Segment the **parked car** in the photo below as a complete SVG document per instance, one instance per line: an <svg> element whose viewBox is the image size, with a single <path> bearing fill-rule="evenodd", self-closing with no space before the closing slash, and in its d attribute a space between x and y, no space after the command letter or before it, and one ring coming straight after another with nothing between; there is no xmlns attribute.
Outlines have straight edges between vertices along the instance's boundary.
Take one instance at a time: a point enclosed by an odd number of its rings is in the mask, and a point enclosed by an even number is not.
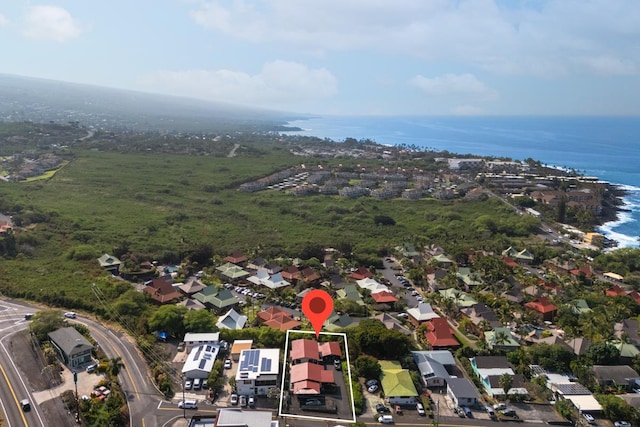
<svg viewBox="0 0 640 427"><path fill-rule="evenodd" d="M247 396L243 395L240 395L240 406L242 407L246 407L248 403Z"/></svg>
<svg viewBox="0 0 640 427"><path fill-rule="evenodd" d="M306 406L322 406L322 401L318 399L311 399L304 402L305 407Z"/></svg>
<svg viewBox="0 0 640 427"><path fill-rule="evenodd" d="M333 365L334 363L334 368L339 371L341 371L342 367L341 360L337 359L335 359Z"/></svg>
<svg viewBox="0 0 640 427"><path fill-rule="evenodd" d="M631 424L627 421L616 421L615 423L614 421L614 426L617 427L631 427Z"/></svg>
<svg viewBox="0 0 640 427"><path fill-rule="evenodd" d="M65 318L75 319L77 316L78 315L74 312L70 312L72 311L68 312L65 312L64 315Z"/></svg>
<svg viewBox="0 0 640 427"><path fill-rule="evenodd" d="M502 415L510 417L517 418L518 417L515 410L511 409L504 409L501 411Z"/></svg>
<svg viewBox="0 0 640 427"><path fill-rule="evenodd" d="M422 403L417 403L416 406L416 408L418 415L422 416L426 416L426 412Z"/></svg>
<svg viewBox="0 0 640 427"><path fill-rule="evenodd" d="M376 411L379 413L384 414L391 413L391 409L385 406L384 404L380 403L376 405Z"/></svg>
<svg viewBox="0 0 640 427"><path fill-rule="evenodd" d="M377 384L373 384L367 387L367 391L370 393L374 393L378 391L379 388Z"/></svg>
<svg viewBox="0 0 640 427"><path fill-rule="evenodd" d="M238 395L236 393L232 393L234 394L231 394L230 401L231 405L237 405L239 401Z"/></svg>
<svg viewBox="0 0 640 427"><path fill-rule="evenodd" d="M185 342L183 341L184 342L180 342L177 347L177 351L180 352L184 351L185 347Z"/></svg>
<svg viewBox="0 0 640 427"><path fill-rule="evenodd" d="M248 405L251 407L255 406L255 400L254 396L249 396L248 401Z"/></svg>
<svg viewBox="0 0 640 427"><path fill-rule="evenodd" d="M406 313L402 312L404 313L399 313L397 316L397 317L402 318L406 318L408 317L408 313Z"/></svg>
<svg viewBox="0 0 640 427"><path fill-rule="evenodd" d="M27 313L24 315L24 319L26 320L30 320L33 316L33 313Z"/></svg>
<svg viewBox="0 0 640 427"><path fill-rule="evenodd" d="M378 384L378 381L375 379L370 379L365 382L366 387L367 386L376 385Z"/></svg>
<svg viewBox="0 0 640 427"><path fill-rule="evenodd" d="M91 373L95 372L97 368L97 364L96 363L92 363L86 367L86 371L87 373Z"/></svg>
<svg viewBox="0 0 640 427"><path fill-rule="evenodd" d="M378 422L382 423L383 424L390 424L394 423L394 421L392 415L382 415L378 417Z"/></svg>
<svg viewBox="0 0 640 427"><path fill-rule="evenodd" d="M469 407L463 406L462 409L464 411L464 415L469 418L473 418L473 416L472 412Z"/></svg>
<svg viewBox="0 0 640 427"><path fill-rule="evenodd" d="M232 363L231 359L226 359L224 363L224 369L231 369L232 367Z"/></svg>
<svg viewBox="0 0 640 427"><path fill-rule="evenodd" d="M191 379L187 379L184 384L184 389L187 390L191 390L193 385L193 383Z"/></svg>
<svg viewBox="0 0 640 427"><path fill-rule="evenodd" d="M459 417L464 418L465 416L464 410L460 407L456 407L455 406L454 411Z"/></svg>
<svg viewBox="0 0 640 427"><path fill-rule="evenodd" d="M582 415L585 420L590 424L595 424L595 418L591 415L587 413L583 413Z"/></svg>
<svg viewBox="0 0 640 427"><path fill-rule="evenodd" d="M493 409L496 410L500 411L501 410L507 409L506 405L503 403L493 404Z"/></svg>

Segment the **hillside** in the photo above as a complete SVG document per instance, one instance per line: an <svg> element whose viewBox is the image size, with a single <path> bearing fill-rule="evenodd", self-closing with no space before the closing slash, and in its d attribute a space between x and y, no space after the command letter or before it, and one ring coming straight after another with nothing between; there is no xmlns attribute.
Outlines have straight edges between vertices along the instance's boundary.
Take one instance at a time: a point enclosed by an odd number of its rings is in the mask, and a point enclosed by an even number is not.
<svg viewBox="0 0 640 427"><path fill-rule="evenodd" d="M279 112L255 109L220 103L213 103L197 100L57 81L0 74L0 121L13 122L25 121L44 122L54 121L61 122L77 121L82 125L105 129L128 129L142 131L152 129L156 131L234 131L275 130L294 115Z"/></svg>

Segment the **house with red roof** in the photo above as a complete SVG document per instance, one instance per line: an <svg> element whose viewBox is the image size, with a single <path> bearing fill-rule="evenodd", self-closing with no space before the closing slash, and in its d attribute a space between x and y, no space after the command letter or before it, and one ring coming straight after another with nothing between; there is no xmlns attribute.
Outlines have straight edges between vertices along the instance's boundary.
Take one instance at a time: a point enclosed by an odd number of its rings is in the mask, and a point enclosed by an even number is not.
<svg viewBox="0 0 640 427"><path fill-rule="evenodd" d="M446 349L454 349L460 346L460 344L455 337L451 328L446 318L434 318L427 322L427 329L425 336L433 350Z"/></svg>
<svg viewBox="0 0 640 427"><path fill-rule="evenodd" d="M511 268L514 268L519 266L519 264L512 258L508 256L503 256L502 258L502 262L507 266Z"/></svg>
<svg viewBox="0 0 640 427"><path fill-rule="evenodd" d="M242 266L246 265L248 261L247 257L241 252L237 251L230 255L225 258L224 257L224 261L234 264Z"/></svg>
<svg viewBox="0 0 640 427"><path fill-rule="evenodd" d="M637 291L633 290L628 293L627 296L634 300L636 303L636 304L640 305L640 293Z"/></svg>
<svg viewBox="0 0 640 427"><path fill-rule="evenodd" d="M319 281L321 277L313 268L309 267L306 268L300 272L300 275L299 280L308 285L313 283Z"/></svg>
<svg viewBox="0 0 640 427"><path fill-rule="evenodd" d="M362 280L368 278L372 278L375 276L369 270L362 266L359 266L357 270L351 273L350 273L349 277L354 280Z"/></svg>
<svg viewBox="0 0 640 427"><path fill-rule="evenodd" d="M372 298L376 303L380 304L387 303L392 303L390 304L397 302L398 300L394 295L394 294L389 291L383 290L380 291L375 293L370 294Z"/></svg>
<svg viewBox="0 0 640 427"><path fill-rule="evenodd" d="M298 329L302 323L294 319L291 314L276 306L272 306L267 309L257 313L257 317L261 324L283 331L286 331L292 329Z"/></svg>
<svg viewBox="0 0 640 427"><path fill-rule="evenodd" d="M294 281L299 279L300 277L300 271L296 266L292 265L290 265L281 271L282 277L285 279L289 281Z"/></svg>
<svg viewBox="0 0 640 427"><path fill-rule="evenodd" d="M552 321L557 313L557 308L547 297L543 296L538 299L538 300L526 303L524 307L530 310L537 312L539 316L542 321Z"/></svg>
<svg viewBox="0 0 640 427"><path fill-rule="evenodd" d="M318 347L321 357L325 363L332 362L335 360L342 360L342 351L339 342L335 341L328 341L330 342L319 343Z"/></svg>
<svg viewBox="0 0 640 427"><path fill-rule="evenodd" d="M170 303L182 298L183 294L178 289L173 287L173 280L170 275L160 277L156 278L147 283L142 290L146 293L149 294L153 301L160 304Z"/></svg>
<svg viewBox="0 0 640 427"><path fill-rule="evenodd" d="M321 358L318 341L308 339L296 339L291 342L291 349L289 355L292 365L303 363L313 363L317 364L320 363Z"/></svg>
<svg viewBox="0 0 640 427"><path fill-rule="evenodd" d="M614 284L612 287L606 290L606 296L614 297L617 296L623 296L627 294L627 292L617 284Z"/></svg>
<svg viewBox="0 0 640 427"><path fill-rule="evenodd" d="M570 271L571 275L575 277L579 277L582 273L586 278L591 278L593 275L593 269L590 265L586 264L584 264L577 268Z"/></svg>
<svg viewBox="0 0 640 427"><path fill-rule="evenodd" d="M320 365L312 363L302 363L291 366L290 372L290 391L296 395L323 394L326 388L331 388L335 386L334 370L329 369L325 369L324 365Z"/></svg>

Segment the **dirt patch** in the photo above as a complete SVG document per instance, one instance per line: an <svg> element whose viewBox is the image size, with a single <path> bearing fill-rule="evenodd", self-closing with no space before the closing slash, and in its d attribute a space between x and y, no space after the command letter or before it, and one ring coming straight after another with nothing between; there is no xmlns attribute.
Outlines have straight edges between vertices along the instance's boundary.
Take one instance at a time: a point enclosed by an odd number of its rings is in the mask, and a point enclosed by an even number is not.
<svg viewBox="0 0 640 427"><path fill-rule="evenodd" d="M9 343L9 350L14 357L13 360L25 381L32 392L47 390L58 384L52 384L42 373L44 366L43 359L39 349L32 341L28 331L21 331L11 336ZM64 405L61 398L57 397L41 403L39 407L43 419L47 420L47 424L64 427L77 426L71 413Z"/></svg>

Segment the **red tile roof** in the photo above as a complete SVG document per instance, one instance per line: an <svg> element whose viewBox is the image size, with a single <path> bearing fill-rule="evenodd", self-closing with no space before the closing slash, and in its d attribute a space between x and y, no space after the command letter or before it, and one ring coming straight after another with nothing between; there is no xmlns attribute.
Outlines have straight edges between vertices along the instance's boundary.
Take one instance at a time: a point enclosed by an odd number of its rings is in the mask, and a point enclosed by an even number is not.
<svg viewBox="0 0 640 427"><path fill-rule="evenodd" d="M357 280L362 280L366 278L373 278L374 276L369 270L362 266L360 266L356 271L353 272L348 276L352 279Z"/></svg>
<svg viewBox="0 0 640 427"><path fill-rule="evenodd" d="M615 284L610 288L606 290L606 296L621 296L626 295L626 291L619 286L620 285Z"/></svg>
<svg viewBox="0 0 640 427"><path fill-rule="evenodd" d="M270 327L284 331L300 327L302 323L296 320L287 312L278 307L272 306L258 313L257 316L262 323Z"/></svg>
<svg viewBox="0 0 640 427"><path fill-rule="evenodd" d="M331 384L335 382L334 374L334 370L325 370L323 365L320 365L312 363L302 363L291 366L290 375L292 387L295 394L306 394L303 390L308 389L317 390L318 394L320 390L319 384ZM309 383L314 383L318 384L317 388Z"/></svg>
<svg viewBox="0 0 640 427"><path fill-rule="evenodd" d="M551 303L551 301L546 297L541 297L536 301L530 302L525 304L525 307L532 309L540 313L544 314L553 312L557 310L557 306Z"/></svg>
<svg viewBox="0 0 640 427"><path fill-rule="evenodd" d="M331 356L336 356L342 358L342 353L339 342L334 341L330 341L319 344L319 350L322 357Z"/></svg>
<svg viewBox="0 0 640 427"><path fill-rule="evenodd" d="M224 257L224 261L231 262L229 263L237 264L245 262L248 260L245 255L241 252L235 252L225 258Z"/></svg>
<svg viewBox="0 0 640 427"><path fill-rule="evenodd" d="M398 300L391 292L387 291L379 291L381 292L372 293L371 296L376 302L377 303L393 303L398 301Z"/></svg>
<svg viewBox="0 0 640 427"><path fill-rule="evenodd" d="M293 360L305 359L318 361L320 358L320 354L318 342L314 340L306 339L296 339L298 340L293 340L291 344L290 359Z"/></svg>
<svg viewBox="0 0 640 427"><path fill-rule="evenodd" d="M427 322L427 331L425 334L426 339L432 347L458 347L461 345L454 336L446 318L435 318Z"/></svg>
<svg viewBox="0 0 640 427"><path fill-rule="evenodd" d="M515 260L509 257L505 256L503 257L502 258L502 262L506 265L513 268L514 267L518 267L519 265Z"/></svg>
<svg viewBox="0 0 640 427"><path fill-rule="evenodd" d="M172 286L172 280L168 277L160 277L152 280L151 283L143 288L144 292L150 295L153 300L161 304L170 302L176 299L179 299L184 295Z"/></svg>

